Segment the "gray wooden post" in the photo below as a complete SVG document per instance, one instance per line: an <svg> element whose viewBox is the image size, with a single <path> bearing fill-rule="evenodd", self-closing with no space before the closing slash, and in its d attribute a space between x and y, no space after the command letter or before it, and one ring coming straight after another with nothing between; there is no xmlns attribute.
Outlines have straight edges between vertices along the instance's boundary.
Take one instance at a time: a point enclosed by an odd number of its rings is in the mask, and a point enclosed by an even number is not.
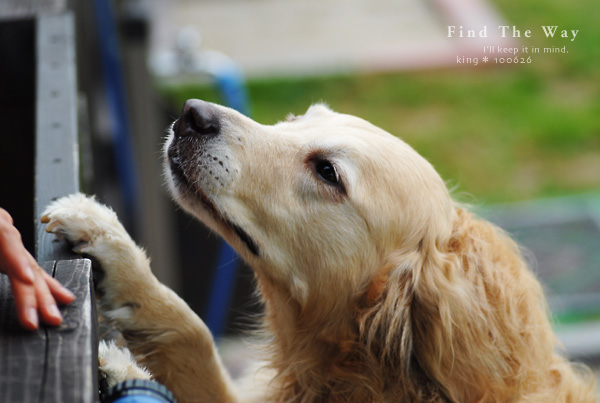
<svg viewBox="0 0 600 403"><path fill-rule="evenodd" d="M97 324L92 277L91 262L73 254L68 245L47 233L39 221L42 211L52 200L79 191L79 163L77 125L76 71L73 16L69 13L56 14L41 14L35 17L36 58L37 66L34 78L37 86L35 108L35 163L34 178L23 178L34 183L34 195L35 249L42 268L60 281L77 296L76 302L61 308L64 320L59 327L42 326L36 331L25 331L18 325L10 284L6 275L0 275L0 402L57 402L75 402L92 403L98 401L97 372Z"/></svg>

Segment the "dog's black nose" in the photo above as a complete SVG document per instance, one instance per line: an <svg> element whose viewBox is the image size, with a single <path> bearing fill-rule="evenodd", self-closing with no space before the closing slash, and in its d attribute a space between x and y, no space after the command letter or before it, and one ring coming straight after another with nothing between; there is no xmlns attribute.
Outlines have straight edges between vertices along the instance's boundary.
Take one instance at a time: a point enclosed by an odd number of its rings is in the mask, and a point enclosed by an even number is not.
<svg viewBox="0 0 600 403"><path fill-rule="evenodd" d="M217 135L220 130L220 112L213 104L197 99L190 99L185 102L181 117L175 123L173 127L174 134L178 137L193 136Z"/></svg>

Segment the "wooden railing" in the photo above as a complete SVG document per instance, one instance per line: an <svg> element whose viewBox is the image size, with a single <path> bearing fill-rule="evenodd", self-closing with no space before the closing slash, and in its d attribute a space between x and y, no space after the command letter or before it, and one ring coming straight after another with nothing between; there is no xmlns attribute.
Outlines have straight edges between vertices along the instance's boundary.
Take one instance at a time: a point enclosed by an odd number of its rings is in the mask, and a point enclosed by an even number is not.
<svg viewBox="0 0 600 403"><path fill-rule="evenodd" d="M97 368L97 327L91 262L73 254L65 243L46 233L39 219L44 208L52 201L62 196L79 191L79 168L74 20L69 12L61 14L42 14L25 21L0 21L0 34L0 41L10 41L11 31L15 26L15 41L21 34L33 36L33 58L23 57L35 60L35 69L24 65L24 71L31 70L34 92L30 106L25 102L20 107L30 110L12 112L6 105L9 96L2 98L3 114L11 116L15 113L36 120L32 126L33 134L27 133L28 122L24 121L22 127L17 123L3 136L1 170L0 179L19 177L19 181L6 181L15 188L2 188L2 201L13 199L11 204L23 228L22 232L25 244L35 251L40 266L78 296L74 303L61 308L64 323L57 327L42 326L36 331L25 331L18 324L8 277L0 275L0 402L94 402L98 401ZM34 169L20 169L33 163ZM10 77L4 77L8 89ZM24 140L13 136L31 136ZM29 172L31 177L23 177L23 172ZM26 76L22 82L29 83ZM12 68L17 76L20 72Z"/></svg>

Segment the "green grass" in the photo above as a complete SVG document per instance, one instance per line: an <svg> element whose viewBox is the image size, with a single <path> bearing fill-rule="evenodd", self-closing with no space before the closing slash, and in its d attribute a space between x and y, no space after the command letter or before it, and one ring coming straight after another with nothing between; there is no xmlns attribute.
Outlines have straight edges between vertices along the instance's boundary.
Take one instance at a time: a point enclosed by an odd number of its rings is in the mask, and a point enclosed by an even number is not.
<svg viewBox="0 0 600 403"><path fill-rule="evenodd" d="M566 313L559 315L554 315L552 318L554 326L558 329L564 328L574 324L579 324L589 322L600 322L600 312L595 312L572 312Z"/></svg>
<svg viewBox="0 0 600 403"><path fill-rule="evenodd" d="M432 162L449 183L481 202L501 202L600 190L600 45L600 30L597 23L600 12L600 1L567 2L563 0L534 1L500 0L495 3L510 24L522 30L531 29L534 35L523 43L529 46L547 47L567 44L569 54L537 55L532 64L506 67L461 69L324 77L284 78L253 80L248 83L252 117L262 123L271 124L283 119L289 113L302 114L312 102L325 101L335 110L360 116L405 140ZM177 111L187 98L199 98L221 102L215 90L206 86L192 86L162 87L161 91ZM541 32L541 25L557 25L562 29L580 29L574 42L546 38Z"/></svg>

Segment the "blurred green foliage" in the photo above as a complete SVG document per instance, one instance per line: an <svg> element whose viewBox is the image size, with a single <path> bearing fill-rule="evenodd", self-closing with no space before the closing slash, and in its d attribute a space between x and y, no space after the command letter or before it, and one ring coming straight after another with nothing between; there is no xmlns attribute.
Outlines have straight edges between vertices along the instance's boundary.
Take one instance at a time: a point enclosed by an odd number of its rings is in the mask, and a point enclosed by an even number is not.
<svg viewBox="0 0 600 403"><path fill-rule="evenodd" d="M522 31L532 29L532 38L523 38L522 44L532 47L567 46L568 54L535 55L531 64L505 66L462 68L427 71L351 75L328 77L281 78L249 80L248 87L252 117L260 123L271 124L283 119L289 113L302 114L311 103L324 101L337 111L357 115L366 119L406 141L435 165L443 178L462 193L471 194L476 202L501 202L600 190L600 29L598 23L600 2L552 0L524 2L516 0L500 0L495 3L509 23ZM214 88L205 85L161 86L161 91L177 111L186 99L195 97L222 103ZM558 25L560 29L578 29L579 33L574 41L561 38L546 38L541 30L542 25Z"/></svg>

